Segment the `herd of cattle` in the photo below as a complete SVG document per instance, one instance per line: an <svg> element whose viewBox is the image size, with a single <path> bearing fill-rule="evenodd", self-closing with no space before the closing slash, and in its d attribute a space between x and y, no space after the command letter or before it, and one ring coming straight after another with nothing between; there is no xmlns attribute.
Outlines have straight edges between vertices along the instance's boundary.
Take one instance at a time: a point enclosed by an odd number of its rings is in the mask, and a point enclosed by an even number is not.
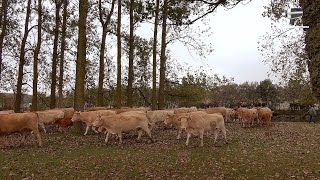
<svg viewBox="0 0 320 180"><path fill-rule="evenodd" d="M45 124L56 124L60 131L67 131L69 126L72 126L73 122L80 121L86 124L85 134L86 136L90 128L97 133L101 132L106 134L105 142L107 143L110 134L115 134L122 144L122 132L138 131L138 141L144 132L148 135L149 139L153 142L151 132L158 122L163 122L167 125L174 125L178 131L177 139L179 139L183 130L187 133L186 145L189 145L189 138L193 135L199 136L201 140L201 146L203 146L203 136L205 132L213 131L214 137L214 143L216 142L219 132L222 132L225 142L228 143L226 135L227 130L225 126L225 122L237 122L241 123L242 127L251 127L255 125L263 125L267 124L271 121L272 113L269 107L253 108L248 108L240 107L236 109L221 107L202 109L198 109L194 107L188 108L178 108L170 110L158 110L152 111L147 107L133 108L108 109L104 107L91 107L82 112L75 112L73 108L62 108L33 112L15 113L12 111L0 111L0 135L15 132L19 132L23 133L22 144L30 133L35 135L38 141L40 147L42 144L40 130L46 133Z"/></svg>

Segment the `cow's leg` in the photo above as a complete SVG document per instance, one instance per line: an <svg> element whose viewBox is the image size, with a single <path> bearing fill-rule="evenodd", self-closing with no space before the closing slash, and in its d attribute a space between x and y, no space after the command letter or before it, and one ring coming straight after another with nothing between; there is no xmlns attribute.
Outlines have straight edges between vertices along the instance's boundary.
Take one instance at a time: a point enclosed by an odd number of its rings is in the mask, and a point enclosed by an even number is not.
<svg viewBox="0 0 320 180"><path fill-rule="evenodd" d="M153 131L151 130L155 127L155 123L153 122L149 122L150 126L150 131Z"/></svg>
<svg viewBox="0 0 320 180"><path fill-rule="evenodd" d="M102 133L104 128L101 126L98 128L98 130L101 134Z"/></svg>
<svg viewBox="0 0 320 180"><path fill-rule="evenodd" d="M99 133L99 131L97 131L95 126L91 126L91 128L95 133Z"/></svg>
<svg viewBox="0 0 320 180"><path fill-rule="evenodd" d="M90 127L90 125L88 124L86 124L86 129L84 135L87 135L88 131Z"/></svg>
<svg viewBox="0 0 320 180"><path fill-rule="evenodd" d="M203 139L204 131L202 130L199 132L200 134L201 143L200 146L203 147Z"/></svg>
<svg viewBox="0 0 320 180"><path fill-rule="evenodd" d="M188 146L189 142L189 137L190 139L191 135L188 131L187 135L186 146Z"/></svg>
<svg viewBox="0 0 320 180"><path fill-rule="evenodd" d="M225 141L226 144L228 144L226 133L226 128L221 128L221 130L223 134Z"/></svg>
<svg viewBox="0 0 320 180"><path fill-rule="evenodd" d="M107 132L106 139L105 138L105 143L108 143L109 134L111 133Z"/></svg>
<svg viewBox="0 0 320 180"><path fill-rule="evenodd" d="M181 134L182 130L180 127L178 130L178 134L177 139L180 139L181 138Z"/></svg>
<svg viewBox="0 0 320 180"><path fill-rule="evenodd" d="M40 133L38 129L34 130L33 129L34 134L35 134L38 141L38 145L41 146L42 146L42 141Z"/></svg>
<svg viewBox="0 0 320 180"><path fill-rule="evenodd" d="M122 132L118 133L119 140L119 144L122 144Z"/></svg>
<svg viewBox="0 0 320 180"><path fill-rule="evenodd" d="M43 122L39 122L40 127L41 127L44 132L45 134L46 132L45 126Z"/></svg>
<svg viewBox="0 0 320 180"><path fill-rule="evenodd" d="M216 128L214 131L214 145L216 143L218 135L218 130Z"/></svg>
<svg viewBox="0 0 320 180"><path fill-rule="evenodd" d="M137 140L139 141L140 140L143 133L143 132L140 128L138 131L138 136Z"/></svg>
<svg viewBox="0 0 320 180"><path fill-rule="evenodd" d="M26 138L28 137L29 133L30 132L23 131L22 134L22 139L19 145L20 147L23 143L24 144Z"/></svg>
<svg viewBox="0 0 320 180"><path fill-rule="evenodd" d="M155 141L153 140L151 134L151 130L148 129L150 128L144 128L143 130L145 131L152 143L153 142Z"/></svg>

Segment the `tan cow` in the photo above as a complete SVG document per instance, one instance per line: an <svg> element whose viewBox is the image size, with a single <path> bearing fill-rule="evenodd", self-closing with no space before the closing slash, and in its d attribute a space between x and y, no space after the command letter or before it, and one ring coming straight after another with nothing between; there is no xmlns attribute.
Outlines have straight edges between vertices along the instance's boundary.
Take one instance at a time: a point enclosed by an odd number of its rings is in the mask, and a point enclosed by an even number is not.
<svg viewBox="0 0 320 180"><path fill-rule="evenodd" d="M226 114L225 121L228 122L235 122L236 114L235 110L231 108L226 108Z"/></svg>
<svg viewBox="0 0 320 180"><path fill-rule="evenodd" d="M79 121L84 122L86 125L86 129L84 135L87 135L89 128L91 127L94 132L98 133L98 132L92 124L96 119L97 115L96 111L91 111L87 112L75 112L71 120L72 122L76 122Z"/></svg>
<svg viewBox="0 0 320 180"><path fill-rule="evenodd" d="M174 114L187 113L192 112L196 112L197 110L197 108L196 107L184 108L186 107L182 107L180 108L176 108L172 111L174 111Z"/></svg>
<svg viewBox="0 0 320 180"><path fill-rule="evenodd" d="M253 125L254 121L254 120L258 118L258 114L257 109L253 108L249 109L247 108L241 107L237 109L236 112L239 118L242 123L242 127L248 127L246 126L251 127Z"/></svg>
<svg viewBox="0 0 320 180"><path fill-rule="evenodd" d="M150 130L152 130L154 127L156 123L160 122L164 122L166 118L168 115L172 115L174 114L173 110L157 110L153 111L147 111L146 115L149 121L151 126Z"/></svg>
<svg viewBox="0 0 320 180"><path fill-rule="evenodd" d="M146 132L148 136L151 140L153 143L153 140L151 136L151 133L148 127L149 123L145 113L141 112L126 112L128 113L123 113L114 115L106 116L102 116L98 114L96 120L92 124L96 127L102 127L106 129L107 131L107 135L105 141L106 144L108 142L109 134L114 134L118 135L120 145L122 142L122 132L126 132L134 130L138 130L138 136L137 140L140 140L144 130Z"/></svg>
<svg viewBox="0 0 320 180"><path fill-rule="evenodd" d="M214 131L214 144L216 141L220 130L222 132L226 143L228 143L226 136L226 130L224 122L224 119L222 115L218 113L210 114L208 114L204 112L191 112L193 113L189 113L185 116L181 117L181 128L186 130L187 134L188 132L186 143L187 146L189 143L189 139L191 136L191 134L198 135L200 135L199 136L201 140L201 146L203 146L203 137L204 133L210 131Z"/></svg>
<svg viewBox="0 0 320 180"><path fill-rule="evenodd" d="M26 113L15 113L3 115L0 116L0 133L23 132L23 138L21 142L22 143L24 143L26 136L30 134L30 132L26 132L25 130L29 130L33 132L36 136L40 147L42 144L41 136L38 127L38 115L32 112L28 112Z"/></svg>
<svg viewBox="0 0 320 180"><path fill-rule="evenodd" d="M46 133L45 124L49 124L52 123L52 125L55 121L64 117L64 112L61 110L55 109L51 109L53 110L39 111L34 112L38 115L39 119L39 124L42 128L45 133Z"/></svg>
<svg viewBox="0 0 320 180"><path fill-rule="evenodd" d="M178 132L178 135L176 139L180 139L181 137L182 130L181 127L181 120L180 122L181 117L184 117L186 113L181 113L177 114L168 114L165 120L164 121L165 124L168 125L173 125L177 128Z"/></svg>
<svg viewBox="0 0 320 180"><path fill-rule="evenodd" d="M258 118L261 123L262 124L266 124L268 125L271 121L272 116L272 112L270 108L266 107L262 107L264 108L259 108L257 109L258 113Z"/></svg>
<svg viewBox="0 0 320 180"><path fill-rule="evenodd" d="M228 114L227 116L228 112L228 109L224 107L211 107L213 108L208 108L203 111L209 114L219 113L223 115L223 116L227 123L229 119L228 118Z"/></svg>

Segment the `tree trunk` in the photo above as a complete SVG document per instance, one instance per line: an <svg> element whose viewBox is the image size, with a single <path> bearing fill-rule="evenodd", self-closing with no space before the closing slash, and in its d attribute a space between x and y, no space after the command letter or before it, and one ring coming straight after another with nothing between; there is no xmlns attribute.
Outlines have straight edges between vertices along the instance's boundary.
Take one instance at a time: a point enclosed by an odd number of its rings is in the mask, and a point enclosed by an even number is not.
<svg viewBox="0 0 320 180"><path fill-rule="evenodd" d="M2 68L2 64L3 54L2 56L3 46L4 38L6 34L7 28L7 22L8 8L8 4L7 0L2 0L1 14L0 19L1 17L0 21L1 25L0 23L1 30L0 39L0 79L1 81Z"/></svg>
<svg viewBox="0 0 320 180"><path fill-rule="evenodd" d="M17 88L17 90L15 100L15 105L14 110L16 113L21 112L22 93L22 86L23 74L23 70L25 62L25 47L28 35L29 30L28 29L28 25L30 17L31 9L31 0L28 0L27 5L27 9L25 22L24 35L21 44L20 57L18 73Z"/></svg>
<svg viewBox="0 0 320 180"><path fill-rule="evenodd" d="M37 95L38 95L37 91L38 75L38 62L40 50L41 44L41 33L42 15L42 0L38 0L38 32L37 43L36 47L34 51L34 56L33 73L33 89L32 102L31 111L37 111L38 109Z"/></svg>
<svg viewBox="0 0 320 180"><path fill-rule="evenodd" d="M158 28L159 4L160 4L159 1L161 0L156 0L155 20L154 25L154 33L153 40L154 38L153 47L153 78L152 85L153 83L152 92L152 110L156 110L157 108L157 89L156 85L157 65L157 36Z"/></svg>
<svg viewBox="0 0 320 180"><path fill-rule="evenodd" d="M79 5L79 24L78 47L77 54L76 71L76 75L75 94L74 107L76 111L83 111L84 109L84 97L85 77L85 73L86 53L86 23L88 8L88 0L80 0Z"/></svg>
<svg viewBox="0 0 320 180"><path fill-rule="evenodd" d="M108 26L110 22L111 16L112 15L114 10L115 0L112 1L110 12L107 16L107 18L105 22L104 23L103 16L104 15L103 12L101 2L101 0L99 0L99 19L103 29L102 32L102 38L100 50L99 71L98 93L97 96L97 106L103 106L104 94L103 90L104 72L105 62L104 64L105 56L105 50L107 31L107 26Z"/></svg>
<svg viewBox="0 0 320 180"><path fill-rule="evenodd" d="M62 29L61 46L60 58L59 67L59 78L58 95L58 107L64 107L63 98L63 88L64 64L64 60L66 41L66 37L67 19L67 15L68 0L64 0L63 5L63 16Z"/></svg>
<svg viewBox="0 0 320 180"><path fill-rule="evenodd" d="M165 107L165 96L164 92L165 82L166 61L166 38L167 14L168 0L164 0L163 10L163 14L162 31L162 38L161 47L160 66L160 71L159 90L159 109L164 109Z"/></svg>
<svg viewBox="0 0 320 180"><path fill-rule="evenodd" d="M116 107L119 108L121 107L121 101L122 103L121 94L121 59L121 0L118 0L118 13L117 30L117 80L116 97Z"/></svg>
<svg viewBox="0 0 320 180"><path fill-rule="evenodd" d="M56 8L55 21L54 38L53 53L52 64L52 68L51 81L52 79L51 86L50 104L50 108L52 109L56 107L56 94L55 96L56 90L56 83L57 59L58 54L57 50L58 46L59 30L59 26L60 20L59 12L61 7L61 3L60 0L56 0L55 2Z"/></svg>
<svg viewBox="0 0 320 180"><path fill-rule="evenodd" d="M127 91L128 95L128 100L127 105L128 107L132 107L133 89L133 81L134 77L133 64L133 60L134 42L134 34L133 36L134 28L134 16L133 12L134 0L131 0L130 5L130 29L129 46L129 63L128 80L128 87Z"/></svg>
<svg viewBox="0 0 320 180"><path fill-rule="evenodd" d="M303 10L303 25L308 26L310 27L306 31L305 41L306 45L306 50L308 57L309 61L308 62L308 70L310 74L310 79L313 93L317 98L320 102L320 12L320 0L300 0L300 4Z"/></svg>
<svg viewBox="0 0 320 180"><path fill-rule="evenodd" d="M100 57L99 74L99 78L98 91L97 102L97 106L103 106L103 101L104 97L103 90L104 72L104 68L105 66L104 62L105 50L106 37L107 33L107 29L104 25L103 27L102 34L102 38L100 52Z"/></svg>

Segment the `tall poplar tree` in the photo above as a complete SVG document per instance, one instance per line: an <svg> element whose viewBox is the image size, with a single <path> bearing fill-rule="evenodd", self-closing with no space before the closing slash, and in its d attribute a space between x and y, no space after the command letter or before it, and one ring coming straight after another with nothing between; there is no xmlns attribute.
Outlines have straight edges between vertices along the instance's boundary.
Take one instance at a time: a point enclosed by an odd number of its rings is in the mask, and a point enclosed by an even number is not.
<svg viewBox="0 0 320 180"><path fill-rule="evenodd" d="M38 62L40 50L41 45L42 25L42 0L38 0L38 18L37 39L37 43L36 47L34 51L34 55L33 74L33 88L32 103L31 110L33 111L37 111L38 109L37 94L38 96Z"/></svg>
<svg viewBox="0 0 320 180"><path fill-rule="evenodd" d="M14 110L16 113L21 112L22 94L23 76L24 72L23 72L25 61L25 48L29 31L29 22L31 11L31 0L28 0L27 3L26 15L25 22L24 33L23 38L21 43L20 54L19 64L18 73L17 86L16 93Z"/></svg>

